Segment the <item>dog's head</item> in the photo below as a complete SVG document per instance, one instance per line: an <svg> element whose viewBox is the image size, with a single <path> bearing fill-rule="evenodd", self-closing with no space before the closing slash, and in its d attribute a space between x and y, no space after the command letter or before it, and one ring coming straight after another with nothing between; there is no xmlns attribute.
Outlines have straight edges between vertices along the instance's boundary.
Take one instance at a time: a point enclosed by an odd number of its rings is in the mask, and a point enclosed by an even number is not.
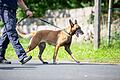
<svg viewBox="0 0 120 80"><path fill-rule="evenodd" d="M74 25L73 23L70 19L69 21L70 25L70 31L73 36L75 34L78 38L80 33L82 36L84 33L79 25L78 24L76 19Z"/></svg>

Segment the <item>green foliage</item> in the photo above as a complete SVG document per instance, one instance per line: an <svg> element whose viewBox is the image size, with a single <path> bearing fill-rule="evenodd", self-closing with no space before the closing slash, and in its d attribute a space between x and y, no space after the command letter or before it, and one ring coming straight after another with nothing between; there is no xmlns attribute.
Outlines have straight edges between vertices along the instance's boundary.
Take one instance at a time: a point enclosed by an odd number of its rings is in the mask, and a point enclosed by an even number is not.
<svg viewBox="0 0 120 80"><path fill-rule="evenodd" d="M44 15L45 11L51 9L51 10L60 9L65 9L78 8L82 7L83 9L83 7L92 6L93 4L93 0L25 0L25 2L29 8L33 11L34 15L34 17L42 17L40 16L44 17ZM18 10L19 15L17 16L23 17L21 16L25 16L23 12L21 14L21 10Z"/></svg>
<svg viewBox="0 0 120 80"><path fill-rule="evenodd" d="M78 8L82 8L90 6L94 6L94 0L25 0L25 2L29 8L33 11L34 15L33 17L42 17L40 16L44 17L45 11L51 9L49 10L62 9L67 9ZM101 0L102 11L105 13L109 10L106 9L108 9L108 5L109 1L108 3L109 0ZM18 17L22 17L26 15L21 11L23 10L18 10L18 15L19 13ZM119 0L113 0L113 4L115 4L113 6L117 4L118 4L119 6L120 2Z"/></svg>

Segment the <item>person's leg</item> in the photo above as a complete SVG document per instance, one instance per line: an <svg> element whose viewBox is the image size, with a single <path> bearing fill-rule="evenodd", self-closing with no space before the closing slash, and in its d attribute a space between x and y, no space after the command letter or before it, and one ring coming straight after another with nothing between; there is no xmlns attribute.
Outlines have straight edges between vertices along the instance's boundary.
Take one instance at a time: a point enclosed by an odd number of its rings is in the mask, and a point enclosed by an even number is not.
<svg viewBox="0 0 120 80"><path fill-rule="evenodd" d="M9 43L9 40L5 30L4 28L1 38L0 36L0 63L11 64L11 62L6 60L5 57L5 55L6 49ZM2 14L2 7L0 5L0 18L2 18L1 16ZM2 20L3 19L1 19L1 20Z"/></svg>
<svg viewBox="0 0 120 80"><path fill-rule="evenodd" d="M5 30L4 28L2 35L0 39L0 59L5 59L5 55L6 49L9 43L9 40Z"/></svg>
<svg viewBox="0 0 120 80"><path fill-rule="evenodd" d="M3 17L2 15L3 19L4 24L5 22L5 28L8 38L12 44L19 59L19 61L23 61L23 59L27 57L25 52L19 41L18 36L16 29L16 12L13 10L9 10L5 9L3 13Z"/></svg>
<svg viewBox="0 0 120 80"><path fill-rule="evenodd" d="M6 49L9 43L9 40L5 31L3 31L3 33L0 39L0 63L9 64L11 64L11 62L5 59L5 55Z"/></svg>

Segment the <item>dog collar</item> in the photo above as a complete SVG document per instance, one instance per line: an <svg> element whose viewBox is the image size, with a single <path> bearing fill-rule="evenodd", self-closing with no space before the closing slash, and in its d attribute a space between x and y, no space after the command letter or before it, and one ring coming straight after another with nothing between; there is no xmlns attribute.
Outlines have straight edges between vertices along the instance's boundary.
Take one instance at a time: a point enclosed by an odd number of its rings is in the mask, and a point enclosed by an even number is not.
<svg viewBox="0 0 120 80"><path fill-rule="evenodd" d="M64 28L63 30L68 36L72 36L72 34L68 33Z"/></svg>

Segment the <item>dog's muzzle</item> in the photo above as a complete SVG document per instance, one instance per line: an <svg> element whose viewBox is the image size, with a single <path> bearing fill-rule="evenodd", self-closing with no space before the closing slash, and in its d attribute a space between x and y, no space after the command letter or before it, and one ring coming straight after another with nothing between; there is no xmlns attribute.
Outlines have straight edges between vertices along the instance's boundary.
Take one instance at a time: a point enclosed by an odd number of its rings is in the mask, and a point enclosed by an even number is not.
<svg viewBox="0 0 120 80"><path fill-rule="evenodd" d="M75 33L76 36L79 37L79 34L82 35L85 33L81 30L79 28Z"/></svg>

